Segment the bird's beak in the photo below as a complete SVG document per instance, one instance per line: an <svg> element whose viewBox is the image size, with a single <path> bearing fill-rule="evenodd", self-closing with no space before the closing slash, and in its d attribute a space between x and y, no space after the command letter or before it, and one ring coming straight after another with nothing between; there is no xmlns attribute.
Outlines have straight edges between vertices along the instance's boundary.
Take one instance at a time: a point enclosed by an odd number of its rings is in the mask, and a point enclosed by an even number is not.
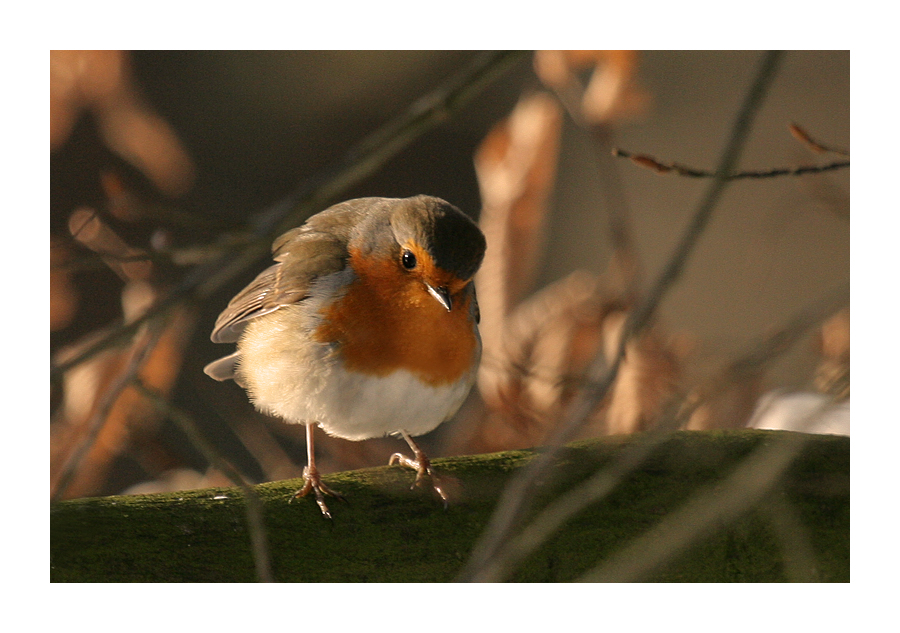
<svg viewBox="0 0 900 633"><path fill-rule="evenodd" d="M444 285L436 288L429 284L425 283L429 293L445 308L450 312L452 309L452 303L449 291Z"/></svg>

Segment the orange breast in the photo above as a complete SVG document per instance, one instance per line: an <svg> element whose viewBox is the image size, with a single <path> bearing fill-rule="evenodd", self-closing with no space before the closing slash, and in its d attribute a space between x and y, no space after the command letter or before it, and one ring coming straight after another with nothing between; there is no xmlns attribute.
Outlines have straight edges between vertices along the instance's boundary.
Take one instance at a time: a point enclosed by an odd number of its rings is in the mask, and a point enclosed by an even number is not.
<svg viewBox="0 0 900 633"><path fill-rule="evenodd" d="M425 382L434 386L453 383L470 370L477 347L474 325L469 318L470 298L454 297L452 311L448 311L431 296L420 279L410 274L404 274L394 261L365 261L352 251L350 262L358 276L347 289L345 295L323 311L324 320L313 336L319 342L338 343L347 369L376 376L385 376L399 369L404 369L418 376ZM461 286L458 281L450 288Z"/></svg>

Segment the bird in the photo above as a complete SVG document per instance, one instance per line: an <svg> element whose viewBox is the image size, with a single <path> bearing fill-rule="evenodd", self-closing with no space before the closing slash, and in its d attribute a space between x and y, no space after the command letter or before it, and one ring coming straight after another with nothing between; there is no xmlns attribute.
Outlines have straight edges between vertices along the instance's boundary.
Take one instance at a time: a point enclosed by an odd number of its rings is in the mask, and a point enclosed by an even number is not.
<svg viewBox="0 0 900 633"><path fill-rule="evenodd" d="M414 487L429 485L448 507L446 488L413 438L432 431L458 411L474 383L483 348L478 328L480 317L473 279L484 257L487 241L476 223L456 207L440 198L423 195L406 198L365 197L338 203L308 218L306 222L273 240L271 264L229 302L216 321L210 337L214 343L236 343L236 351L205 366L204 373L219 381L231 379L244 388L256 409L292 424L306 424L307 464L303 471L303 485L289 500L313 493L323 517L332 518L324 497L345 498L324 483L315 463L314 432L316 425L330 436L356 441L391 435L406 440L413 457L394 452L388 462L416 470Z"/></svg>

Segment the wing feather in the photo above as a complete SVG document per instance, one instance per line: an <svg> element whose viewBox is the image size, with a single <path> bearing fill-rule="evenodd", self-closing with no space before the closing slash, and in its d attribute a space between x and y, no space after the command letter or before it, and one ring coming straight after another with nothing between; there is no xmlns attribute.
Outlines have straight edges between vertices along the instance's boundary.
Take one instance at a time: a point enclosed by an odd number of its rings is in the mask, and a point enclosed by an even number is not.
<svg viewBox="0 0 900 633"><path fill-rule="evenodd" d="M294 235L292 240L281 242L281 252L276 254L277 262L262 272L246 287L233 298L217 319L211 334L211 341L218 343L232 343L238 341L248 321L270 313L284 306L294 304L306 298L312 283L318 277L342 270L346 263L347 253L346 243L327 234L306 231Z"/></svg>
<svg viewBox="0 0 900 633"><path fill-rule="evenodd" d="M281 235L273 243L273 259L277 262L262 272L245 288L233 298L218 318L211 334L211 341L218 343L232 343L238 341L248 321L305 299L312 283L317 278L343 269L348 259L347 245L352 231L364 216L382 208L397 203L395 199L379 198L360 198L337 204L309 218L306 223Z"/></svg>

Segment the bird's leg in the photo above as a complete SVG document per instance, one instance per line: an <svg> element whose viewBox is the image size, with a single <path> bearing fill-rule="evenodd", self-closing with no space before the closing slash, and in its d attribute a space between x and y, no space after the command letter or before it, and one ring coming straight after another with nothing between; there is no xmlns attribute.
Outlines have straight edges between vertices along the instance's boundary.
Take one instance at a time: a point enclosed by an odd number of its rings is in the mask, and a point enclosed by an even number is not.
<svg viewBox="0 0 900 633"><path fill-rule="evenodd" d="M415 469L417 474L413 487L424 485L426 477L430 479L431 485L435 492L439 495L443 502L445 509L448 507L448 497L442 486L440 481L432 469L430 461L425 454L406 432L401 430L400 433L413 451L414 455L413 460L400 453L396 453L392 454L389 461L389 465L393 465L397 463Z"/></svg>
<svg viewBox="0 0 900 633"><path fill-rule="evenodd" d="M324 495L328 495L342 501L345 500L343 496L327 487L322 481L315 465L314 452L314 424L307 424L306 429L308 464L303 470L304 485L292 495L290 501L296 498L306 496L310 491L314 492L317 503L322 513L325 518L333 519L324 501Z"/></svg>

